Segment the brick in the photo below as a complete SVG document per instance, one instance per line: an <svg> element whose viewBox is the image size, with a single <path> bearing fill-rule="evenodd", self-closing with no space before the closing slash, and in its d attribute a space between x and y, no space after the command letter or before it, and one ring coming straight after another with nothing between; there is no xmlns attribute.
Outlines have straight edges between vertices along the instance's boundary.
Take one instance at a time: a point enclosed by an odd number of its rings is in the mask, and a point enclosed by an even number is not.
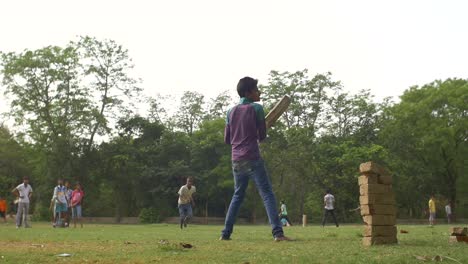
<svg viewBox="0 0 468 264"><path fill-rule="evenodd" d="M366 237L396 237L397 235L397 230L396 226L375 226L367 225L364 227L363 236Z"/></svg>
<svg viewBox="0 0 468 264"><path fill-rule="evenodd" d="M363 196L370 194L388 194L392 192L392 188L390 185L378 184L362 184L364 185L360 185L360 195Z"/></svg>
<svg viewBox="0 0 468 264"><path fill-rule="evenodd" d="M396 207L393 205L375 204L372 204L368 205L361 205L360 208L361 214L362 216L369 215L396 215Z"/></svg>
<svg viewBox="0 0 468 264"><path fill-rule="evenodd" d="M449 241L450 243L463 242L468 243L468 236L451 236L449 237Z"/></svg>
<svg viewBox="0 0 468 264"><path fill-rule="evenodd" d="M391 185L393 183L392 178L392 176L390 175L379 175L378 178L378 183L380 184Z"/></svg>
<svg viewBox="0 0 468 264"><path fill-rule="evenodd" d="M358 183L359 185L368 184L377 184L378 182L378 177L376 175L372 175L372 174L370 175L363 175L358 177Z"/></svg>
<svg viewBox="0 0 468 264"><path fill-rule="evenodd" d="M395 203L395 197L393 193L392 191L392 193L384 194L370 194L362 196L359 197L361 207L363 205L375 204L392 205L396 204Z"/></svg>
<svg viewBox="0 0 468 264"><path fill-rule="evenodd" d="M376 163L371 161L368 162L360 164L360 169L359 167L360 173L367 175L370 174L381 175L385 175L387 174L384 168Z"/></svg>
<svg viewBox="0 0 468 264"><path fill-rule="evenodd" d="M468 236L468 228L464 227L453 227L451 228L450 229L450 234L453 236Z"/></svg>
<svg viewBox="0 0 468 264"><path fill-rule="evenodd" d="M397 239L398 238L391 236L393 237L363 237L362 242L364 246L380 245L389 244L394 244L398 242Z"/></svg>
<svg viewBox="0 0 468 264"><path fill-rule="evenodd" d="M396 216L394 215L366 215L368 216L363 216L363 220L367 225L384 226L392 226L396 225Z"/></svg>

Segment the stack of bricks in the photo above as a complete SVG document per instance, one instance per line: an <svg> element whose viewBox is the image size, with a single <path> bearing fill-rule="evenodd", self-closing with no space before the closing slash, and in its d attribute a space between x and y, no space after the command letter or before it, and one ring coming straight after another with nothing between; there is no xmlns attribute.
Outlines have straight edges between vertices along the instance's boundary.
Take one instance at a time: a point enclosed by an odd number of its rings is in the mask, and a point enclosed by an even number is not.
<svg viewBox="0 0 468 264"><path fill-rule="evenodd" d="M367 246L376 245L397 243L396 213L395 198L392 188L392 177L387 173L385 169L374 162L368 162L360 164L360 171L361 175L358 180L360 189L360 206L361 214L366 225L363 234L363 245Z"/></svg>
<svg viewBox="0 0 468 264"><path fill-rule="evenodd" d="M458 227L454 227L450 228L450 233L451 235L449 239L449 242L464 242L468 243L468 228Z"/></svg>

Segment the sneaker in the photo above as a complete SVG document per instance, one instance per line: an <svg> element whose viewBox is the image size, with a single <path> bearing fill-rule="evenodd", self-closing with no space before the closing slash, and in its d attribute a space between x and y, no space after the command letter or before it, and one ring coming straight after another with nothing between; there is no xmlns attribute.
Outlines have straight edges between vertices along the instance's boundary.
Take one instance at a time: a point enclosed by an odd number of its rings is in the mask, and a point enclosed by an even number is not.
<svg viewBox="0 0 468 264"><path fill-rule="evenodd" d="M222 236L218 239L221 240L227 240L225 241L231 240L231 238Z"/></svg>
<svg viewBox="0 0 468 264"><path fill-rule="evenodd" d="M287 241L292 241L294 240L290 238L283 235L284 236L278 236L274 238L275 243L276 242Z"/></svg>

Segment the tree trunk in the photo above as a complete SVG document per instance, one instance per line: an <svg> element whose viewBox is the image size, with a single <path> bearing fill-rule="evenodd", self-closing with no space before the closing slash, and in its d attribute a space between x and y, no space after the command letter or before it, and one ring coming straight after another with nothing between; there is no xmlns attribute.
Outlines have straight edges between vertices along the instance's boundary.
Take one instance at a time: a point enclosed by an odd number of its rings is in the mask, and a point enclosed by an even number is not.
<svg viewBox="0 0 468 264"><path fill-rule="evenodd" d="M205 204L205 224L208 224L208 199L207 197Z"/></svg>

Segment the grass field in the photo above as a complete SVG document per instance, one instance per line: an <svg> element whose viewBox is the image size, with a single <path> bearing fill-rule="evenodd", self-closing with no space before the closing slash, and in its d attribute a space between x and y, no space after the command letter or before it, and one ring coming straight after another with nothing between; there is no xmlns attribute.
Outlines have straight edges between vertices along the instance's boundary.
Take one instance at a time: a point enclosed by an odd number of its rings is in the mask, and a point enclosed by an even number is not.
<svg viewBox="0 0 468 264"><path fill-rule="evenodd" d="M294 226L286 229L286 234L296 239L296 241L278 243L273 241L268 226L237 226L231 241L217 241L222 226L192 225L182 231L175 225L87 225L83 228L53 229L50 225L43 223L33 223L33 228L16 230L13 224L5 225L0 223L0 263L159 263L322 263L423 263L414 256L446 256L462 263L468 263L468 244L448 244L448 225L440 225L433 228L426 226L398 226L410 233L399 235L399 244L391 246L376 246L368 248L361 246L361 226L355 225L322 228L317 226L306 227ZM190 243L194 248L184 249L179 243ZM72 257L57 257L62 253L71 253ZM457 263L456 261L445 258L443 263Z"/></svg>

